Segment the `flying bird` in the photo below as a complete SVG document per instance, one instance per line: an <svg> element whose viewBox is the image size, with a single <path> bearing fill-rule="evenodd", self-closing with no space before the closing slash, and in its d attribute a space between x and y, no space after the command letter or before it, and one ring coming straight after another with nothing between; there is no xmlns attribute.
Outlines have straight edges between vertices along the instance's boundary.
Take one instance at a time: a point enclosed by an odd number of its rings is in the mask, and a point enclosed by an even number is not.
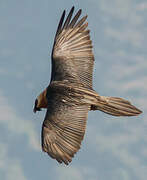
<svg viewBox="0 0 147 180"><path fill-rule="evenodd" d="M73 18L74 7L72 7L66 19L65 16L65 10L63 11L56 33L53 46L51 57L52 67L51 78L49 86L36 98L34 108L34 112L39 111L43 108L46 108L47 110L44 121L42 127L42 150L48 154L51 157L55 159L60 163L64 163L67 165L71 162L74 155L80 148L85 133L87 117L90 110L99 110L111 115L116 116L135 116L139 115L142 111L135 107L128 101L124 99L117 97L112 97L100 96L93 88L92 83L93 79L93 75L94 57L92 49L92 42L90 39L90 31L88 28L87 30L88 24L86 21L87 15L83 17L79 20L82 10L80 9Z"/></svg>

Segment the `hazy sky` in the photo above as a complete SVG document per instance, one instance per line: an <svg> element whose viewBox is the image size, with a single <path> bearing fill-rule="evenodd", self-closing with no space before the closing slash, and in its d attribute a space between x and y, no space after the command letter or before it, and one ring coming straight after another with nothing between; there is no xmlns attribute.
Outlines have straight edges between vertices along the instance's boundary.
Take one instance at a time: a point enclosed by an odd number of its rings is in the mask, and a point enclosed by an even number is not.
<svg viewBox="0 0 147 180"><path fill-rule="evenodd" d="M46 0L41 1L37 0L26 0L22 1L16 0L1 0L0 3L0 179L5 180L38 180L42 179L73 180L146 180L147 174L147 68L147 4L146 0L83 0L56 0L52 1ZM83 15L88 14L88 20L94 47L95 60L94 75L94 87L96 91L102 95L113 96L119 96L128 99L135 105L145 112L138 117L124 118L118 118L110 116L98 111L89 113L85 137L81 148L69 166L61 165L41 151L40 141L40 137L42 122L44 118L45 110L34 115L33 110L34 101L36 97L48 84L50 80L51 68L50 54L57 25L63 10L66 9L67 13L74 4L76 13L80 7L83 11Z"/></svg>

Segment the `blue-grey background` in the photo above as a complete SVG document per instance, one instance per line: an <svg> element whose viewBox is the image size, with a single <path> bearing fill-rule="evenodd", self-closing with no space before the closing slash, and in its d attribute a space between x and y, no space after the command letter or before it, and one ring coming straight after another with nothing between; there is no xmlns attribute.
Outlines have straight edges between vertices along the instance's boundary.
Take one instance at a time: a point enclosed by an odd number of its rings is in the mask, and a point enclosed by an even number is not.
<svg viewBox="0 0 147 180"><path fill-rule="evenodd" d="M147 176L147 70L147 4L146 0L88 0L83 1L71 0L54 1L46 0L41 1L37 0L0 0L0 180L38 180L42 179L73 180L146 180ZM51 69L51 65L50 54L57 25L63 9L69 10L74 4L76 11L81 7L83 11L83 15L88 14L88 20L94 47L95 60L94 75L94 87L96 91L102 95L113 96L119 96L127 99L145 112L138 117L122 118L113 117L100 112L90 112L88 118L86 134L81 148L69 166L60 165L41 151L40 142L40 135L42 122L44 118L45 110L34 115L32 110L36 96L48 85L50 79Z"/></svg>

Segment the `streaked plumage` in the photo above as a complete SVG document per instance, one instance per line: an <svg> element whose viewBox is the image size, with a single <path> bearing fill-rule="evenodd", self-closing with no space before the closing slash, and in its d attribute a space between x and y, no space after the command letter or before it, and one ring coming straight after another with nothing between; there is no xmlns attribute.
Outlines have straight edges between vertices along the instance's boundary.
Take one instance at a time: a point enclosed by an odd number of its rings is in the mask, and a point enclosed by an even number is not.
<svg viewBox="0 0 147 180"><path fill-rule="evenodd" d="M51 80L49 85L37 98L35 102L34 112L41 110L41 108L47 108L46 115L42 127L42 147L43 151L47 152L51 157L55 159L60 163L65 162L63 163L67 164L72 161L72 158L79 149L85 133L88 111L93 110L99 110L111 115L118 116L133 116L137 115L142 112L134 106L128 101L121 98L113 97L107 97L101 96L94 91L92 87L92 81L94 60L94 56L92 50L92 42L90 39L89 30L87 29L88 23L84 21L86 21L87 16L85 16L79 20L81 13L81 8L72 19L74 8L73 6L65 20L65 9L62 15L59 23L55 37L52 53L52 69Z"/></svg>

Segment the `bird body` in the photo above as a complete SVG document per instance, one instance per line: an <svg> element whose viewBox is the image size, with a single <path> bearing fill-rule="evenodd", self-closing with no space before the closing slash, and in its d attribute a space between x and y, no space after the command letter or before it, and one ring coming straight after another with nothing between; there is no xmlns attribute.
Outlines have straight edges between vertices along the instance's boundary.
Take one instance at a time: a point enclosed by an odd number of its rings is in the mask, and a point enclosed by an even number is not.
<svg viewBox="0 0 147 180"><path fill-rule="evenodd" d="M80 148L85 133L87 117L90 110L99 110L111 115L116 116L134 116L138 115L142 112L134 106L128 101L121 98L115 97L109 97L101 96L93 90L92 84L94 57L92 50L92 42L90 39L89 30L87 29L88 23L84 21L86 20L87 16L85 16L79 20L78 20L81 14L81 9L77 12L75 16L72 18L74 7L72 7L64 23L63 23L65 16L65 10L63 13L60 20L55 37L52 53L52 69L51 80L49 85L36 99L34 108L34 112L41 110L41 108L46 108L47 110L45 118L42 127L42 150L50 156L55 159L60 163L64 162L65 164L69 164L71 162L74 155Z"/></svg>

